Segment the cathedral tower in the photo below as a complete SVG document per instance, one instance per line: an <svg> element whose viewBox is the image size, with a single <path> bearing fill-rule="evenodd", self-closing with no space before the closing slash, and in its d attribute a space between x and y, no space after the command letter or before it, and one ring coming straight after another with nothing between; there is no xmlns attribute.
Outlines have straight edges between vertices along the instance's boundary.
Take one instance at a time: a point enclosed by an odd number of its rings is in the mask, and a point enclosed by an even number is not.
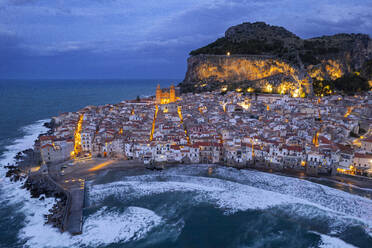
<svg viewBox="0 0 372 248"><path fill-rule="evenodd" d="M175 90L175 88L173 84L170 88L170 101L171 103L176 101Z"/></svg>
<svg viewBox="0 0 372 248"><path fill-rule="evenodd" d="M161 102L162 95L162 91L160 87L160 84L157 85L156 94L156 104L160 104Z"/></svg>

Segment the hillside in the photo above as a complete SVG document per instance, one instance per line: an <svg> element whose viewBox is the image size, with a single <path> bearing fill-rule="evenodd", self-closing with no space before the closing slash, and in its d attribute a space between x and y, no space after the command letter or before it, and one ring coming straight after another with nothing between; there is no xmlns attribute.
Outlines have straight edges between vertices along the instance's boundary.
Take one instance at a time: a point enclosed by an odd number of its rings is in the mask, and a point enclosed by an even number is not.
<svg viewBox="0 0 372 248"><path fill-rule="evenodd" d="M338 34L331 36L325 36L308 39L302 39L284 28L270 25L260 22L254 23L245 23L228 28L224 37L220 38L204 47L191 51L188 61L188 69L184 80L180 85L182 92L213 90L221 88L235 89L260 92L292 93L296 91L300 95L313 95L313 83L327 82L331 85L333 81L344 76L349 78L355 74L368 85L368 80L372 83L372 41L368 35L362 34ZM315 85L317 95L319 85Z"/></svg>

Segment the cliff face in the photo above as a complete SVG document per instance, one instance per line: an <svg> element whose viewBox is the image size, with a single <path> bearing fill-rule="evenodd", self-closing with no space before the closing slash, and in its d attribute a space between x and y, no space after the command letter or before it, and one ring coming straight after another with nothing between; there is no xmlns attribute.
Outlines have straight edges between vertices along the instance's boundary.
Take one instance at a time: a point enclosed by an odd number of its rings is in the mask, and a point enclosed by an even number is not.
<svg viewBox="0 0 372 248"><path fill-rule="evenodd" d="M184 82L182 84L184 89L188 87L197 91L213 90L219 87L228 87L228 85L232 85L242 89L254 89L266 92L276 92L284 94L293 92L297 89L301 92L311 94L311 78L304 74L300 68L275 58L267 56L250 56L238 55L234 56L216 55L198 55L188 58L188 68Z"/></svg>
<svg viewBox="0 0 372 248"><path fill-rule="evenodd" d="M261 23L245 23L229 28L226 32L224 37L202 48L192 51L188 60L188 69L184 80L180 85L182 92L213 90L225 88L252 91L262 91L280 93L290 93L294 95L312 95L312 80L334 80L347 73L365 71L363 67L372 56L372 41L368 35L358 34L340 34L332 36L326 36L304 40L281 27L271 26Z"/></svg>

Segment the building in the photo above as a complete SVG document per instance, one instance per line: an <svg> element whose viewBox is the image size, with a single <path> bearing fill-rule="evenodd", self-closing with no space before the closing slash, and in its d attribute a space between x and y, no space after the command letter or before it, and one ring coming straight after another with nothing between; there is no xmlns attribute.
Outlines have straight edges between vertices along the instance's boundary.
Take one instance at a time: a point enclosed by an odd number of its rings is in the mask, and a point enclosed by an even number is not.
<svg viewBox="0 0 372 248"><path fill-rule="evenodd" d="M156 90L156 104L166 104L175 102L177 100L176 97L176 91L174 85L171 86L169 90L169 91L161 89L159 83Z"/></svg>
<svg viewBox="0 0 372 248"><path fill-rule="evenodd" d="M367 152L370 153L372 153L372 136L367 137L366 139L362 139L361 142L361 148Z"/></svg>
<svg viewBox="0 0 372 248"><path fill-rule="evenodd" d="M70 159L71 152L74 150L74 144L73 140L66 140L64 141L54 142L50 144L46 144L41 146L40 152L44 162L48 163L52 163L61 162Z"/></svg>
<svg viewBox="0 0 372 248"><path fill-rule="evenodd" d="M368 154L356 153L354 155L353 164L358 174L363 174L361 175L367 174L372 172L372 155Z"/></svg>

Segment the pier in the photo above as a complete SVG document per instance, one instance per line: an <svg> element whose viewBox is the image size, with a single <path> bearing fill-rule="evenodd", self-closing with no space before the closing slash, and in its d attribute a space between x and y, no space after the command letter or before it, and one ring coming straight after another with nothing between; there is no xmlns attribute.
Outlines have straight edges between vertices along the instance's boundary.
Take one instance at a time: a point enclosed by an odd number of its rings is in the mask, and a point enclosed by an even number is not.
<svg viewBox="0 0 372 248"><path fill-rule="evenodd" d="M98 174L102 171L109 169L115 170L120 170L128 168L143 168L143 162L123 160L113 160L94 158L96 159L81 160L77 160L72 163L70 160L59 164L53 164L49 165L49 173L48 177L52 182L55 185L67 196L66 206L63 213L61 232L68 232L72 235L78 235L83 233L83 211L85 206L86 180L94 180L97 174ZM59 173L63 168L64 174L62 175Z"/></svg>
<svg viewBox="0 0 372 248"><path fill-rule="evenodd" d="M71 200L68 203L68 211L65 225L66 227L66 231L73 235L77 235L82 233L83 219L84 196L85 188L84 183L83 182L83 186L79 188L74 188L70 190L70 196Z"/></svg>

